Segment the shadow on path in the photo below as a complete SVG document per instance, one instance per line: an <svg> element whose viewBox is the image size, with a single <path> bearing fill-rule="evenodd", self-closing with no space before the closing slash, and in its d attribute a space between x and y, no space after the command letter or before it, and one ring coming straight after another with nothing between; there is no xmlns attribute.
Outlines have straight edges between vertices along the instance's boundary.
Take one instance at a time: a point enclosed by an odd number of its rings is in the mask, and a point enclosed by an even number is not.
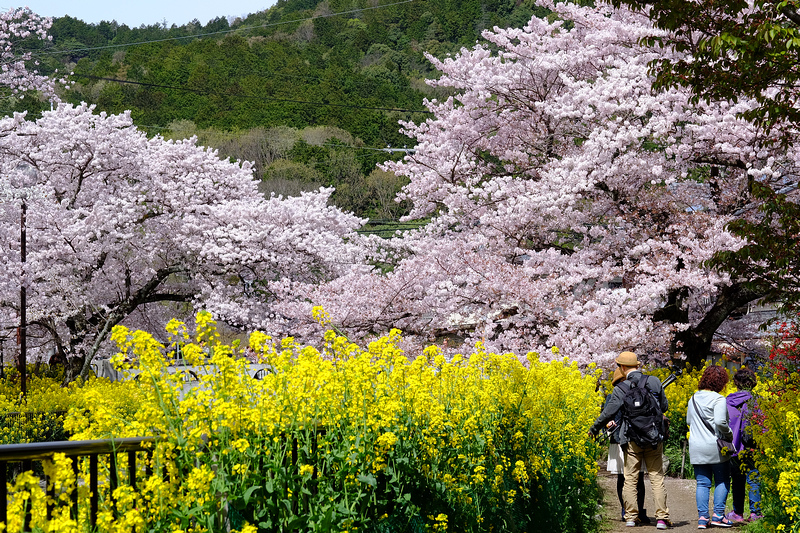
<svg viewBox="0 0 800 533"><path fill-rule="evenodd" d="M599 474L599 483L604 492L604 505L602 512L605 522L604 532L615 533L643 531L657 531L655 520L655 507L650 486L649 478L645 476L645 506L652 521L650 525L643 525L633 528L626 527L625 522L621 520L621 510L616 491L616 475L608 473L602 465ZM666 481L667 501L673 526L668 531L682 532L697 531L697 517L695 492L696 484L694 479L681 479L667 477Z"/></svg>

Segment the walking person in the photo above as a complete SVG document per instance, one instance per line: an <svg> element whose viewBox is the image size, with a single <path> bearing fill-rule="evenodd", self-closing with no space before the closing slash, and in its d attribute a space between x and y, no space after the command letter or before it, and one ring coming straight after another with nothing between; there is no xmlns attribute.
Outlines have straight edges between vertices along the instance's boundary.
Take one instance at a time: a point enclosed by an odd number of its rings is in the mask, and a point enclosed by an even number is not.
<svg viewBox="0 0 800 533"><path fill-rule="evenodd" d="M596 436L601 428L614 419L622 409L623 415L622 422L618 435L618 441L624 453L624 473L623 500L625 507L626 526L632 527L640 524L637 483L643 464L646 465L656 506L656 528L667 529L670 524L664 479L663 446L663 414L668 408L668 402L660 382L656 377L643 374L639 368L640 364L635 353L626 351L621 353L615 361L625 380L614 388L601 413L589 430L590 436ZM630 400L634 397L638 398L636 404L640 406L653 406L646 415L631 415Z"/></svg>
<svg viewBox="0 0 800 533"><path fill-rule="evenodd" d="M751 521L761 518L760 505L760 486L759 475L753 455L755 445L747 429L748 419L757 407L756 402L751 392L756 384L756 375L751 369L744 367L735 373L733 379L738 391L727 396L726 401L730 427L733 434L732 441L735 449L731 459L731 472L732 510L726 517L733 523L744 522L744 502L746 485L749 485L748 499L750 512L749 517Z"/></svg>
<svg viewBox="0 0 800 533"><path fill-rule="evenodd" d="M609 447L607 465L608 472L615 474L617 479L616 488L618 497L621 507L621 519L625 521L626 510L623 497L624 477L624 463L625 455L619 443L619 433L622 426L623 413L620 409L614 419L606 423L606 429L609 439ZM644 506L645 493L644 478L645 471L639 473L636 486L638 517L642 524L648 525L652 522L647 515ZM614 372L612 378L612 385L615 387L624 381L625 377L618 367ZM610 397L606 397L606 403Z"/></svg>
<svg viewBox="0 0 800 533"><path fill-rule="evenodd" d="M724 397L720 393L726 385L729 379L727 371L719 366L709 366L704 372L698 384L698 389L688 403L686 420L689 427L689 451L696 478L696 498L698 514L698 529L705 529L709 524L718 527L732 527L732 523L725 515L725 506L730 484L730 455L721 453L716 439L732 440L733 436L729 427L727 405ZM713 498L713 514L709 514L709 498L712 481L714 485Z"/></svg>

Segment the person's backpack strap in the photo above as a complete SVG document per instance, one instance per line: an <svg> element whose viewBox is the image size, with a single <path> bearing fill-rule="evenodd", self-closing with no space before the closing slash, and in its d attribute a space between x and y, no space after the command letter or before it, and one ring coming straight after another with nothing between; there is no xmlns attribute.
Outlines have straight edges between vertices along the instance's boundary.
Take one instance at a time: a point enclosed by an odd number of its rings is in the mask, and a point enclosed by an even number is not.
<svg viewBox="0 0 800 533"><path fill-rule="evenodd" d="M642 388L646 389L650 394L652 394L655 400L654 405L656 406L659 413L663 414L662 407L658 396L660 392L656 389L648 388L647 385L651 378L654 378L654 376L647 375L643 375L639 382ZM659 383L660 386L660 380Z"/></svg>

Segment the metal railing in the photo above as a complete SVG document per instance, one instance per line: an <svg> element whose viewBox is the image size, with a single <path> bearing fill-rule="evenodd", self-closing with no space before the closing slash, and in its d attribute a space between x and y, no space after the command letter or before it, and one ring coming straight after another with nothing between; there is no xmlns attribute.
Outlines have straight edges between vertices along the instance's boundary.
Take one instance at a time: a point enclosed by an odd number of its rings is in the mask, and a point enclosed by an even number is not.
<svg viewBox="0 0 800 533"><path fill-rule="evenodd" d="M99 455L109 455L109 487L112 494L119 484L119 475L117 465L117 454L123 452L128 454L128 481L132 489L136 489L137 475L136 452L151 451L143 446L155 441L155 437L136 437L104 440L44 442L0 445L0 502L8 502L8 463L22 463L22 471L32 470L33 461L41 461L53 458L54 454L61 453L72 458L73 471L77 480L79 471L79 457L89 457L89 489L91 494L89 501L90 509L89 515L92 526L96 525L99 503L98 480ZM73 513L78 517L78 487L71 493ZM7 524L7 505L0 505L0 523ZM45 475L45 487L49 496L54 497L54 490ZM25 517L24 532L30 529L30 516L29 509ZM48 504L47 519L52 517L52 508ZM149 464L144 467L149 470Z"/></svg>
<svg viewBox="0 0 800 533"><path fill-rule="evenodd" d="M69 495L72 515L76 517L88 515L91 526L96 528L100 502L100 488L105 487L104 493L113 495L121 480L118 464L118 454L127 454L127 485L137 492L137 480L147 479L154 474L167 476L166 466L153 466L153 447L148 445L158 442L157 437L136 437L102 440L62 441L0 445L0 500L7 504L0 506L0 523L8 525L8 510L9 494L7 489L9 464L21 463L23 472L33 470L34 461L52 460L55 454L62 453L71 459L76 485ZM319 444L328 431L320 426L305 436L305 444L300 442L301 436L281 432L280 437L287 445L280 464L285 468L298 466L301 462L312 465L313 469L307 493L297 494L291 497L291 511L296 514L309 511L310 497L316 496L320 477L319 466ZM48 498L46 517L48 521L52 520L54 508L51 503L56 500L55 488L45 473L43 477ZM235 510L231 508L227 520L233 520L233 513L240 522L255 520L250 508ZM388 477L382 471L376 478L375 488L376 494L385 494L388 489ZM79 514L78 481L82 477L89 491L89 500L80 497L81 507ZM27 508L22 531L31 531L31 508ZM99 475L100 456L109 456L103 470L103 487L100 486ZM390 513L394 510L394 504L389 497L389 502L383 511ZM88 481L85 469L81 475L81 462L84 468L88 459ZM137 460L137 452L145 452L147 456ZM262 471L264 456L260 460ZM225 503L226 513L230 510ZM104 471L108 465L108 474Z"/></svg>

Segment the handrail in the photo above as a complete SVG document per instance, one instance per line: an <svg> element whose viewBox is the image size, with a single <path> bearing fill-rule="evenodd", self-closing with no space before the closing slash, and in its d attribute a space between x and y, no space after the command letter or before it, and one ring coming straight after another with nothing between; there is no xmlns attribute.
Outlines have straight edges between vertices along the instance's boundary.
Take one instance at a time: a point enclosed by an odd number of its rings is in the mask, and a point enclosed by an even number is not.
<svg viewBox="0 0 800 533"><path fill-rule="evenodd" d="M21 462L24 470L31 470L33 462L52 458L54 454L61 453L73 458L72 467L77 481L79 469L78 457L88 458L88 479L83 478L89 489L88 514L91 526L96 526L99 508L98 471L98 455L109 455L108 488L112 494L121 481L118 470L117 454L127 454L128 459L126 483L135 491L143 473L147 476L153 475L152 448L147 445L161 441L160 437L147 436L114 439L31 443L0 445L0 501L8 500L7 483L7 464L11 462ZM281 438L291 439L291 448L283 458L281 463L286 467L299 464L301 448L296 435L281 432ZM317 456L319 437L326 434L326 427L314 427L309 450L304 448L304 452ZM292 507L297 513L309 503L305 496L298 495L298 498L292 498ZM77 486L70 498L74 516L78 516L79 500ZM7 524L7 506L0 506L0 524ZM27 509L23 531L30 531L31 514ZM45 477L45 489L49 497L56 497L53 489ZM312 460L313 469L311 478L315 484L319 475L316 463ZM378 487L385 490L386 482L384 476L379 476ZM144 465L136 452L148 452ZM51 518L52 507L48 503L47 520ZM316 493L316 486L312 485L309 489L312 495ZM166 470L159 470L159 475L166 475Z"/></svg>
<svg viewBox="0 0 800 533"><path fill-rule="evenodd" d="M0 502L7 501L7 462L22 462L24 470L31 470L32 462L49 459L58 452L73 457L88 456L90 461L89 485L91 494L90 499L90 521L94 527L96 523L98 508L98 455L110 454L110 483L112 491L117 486L118 480L116 456L117 452L128 452L128 472L130 485L136 490L136 451L150 451L143 445L157 441L156 437L147 436L114 439L25 443L0 445ZM0 505L0 523L7 525L7 505ZM78 498L77 490L72 493L72 504L77 513ZM27 530L30 522L30 513L27 511L23 530ZM76 459L73 463L73 470L77 478L78 464ZM48 520L50 517L50 509L48 505Z"/></svg>
<svg viewBox="0 0 800 533"><path fill-rule="evenodd" d="M52 457L56 453L63 453L68 456L74 456L94 454L104 454L125 451L142 451L146 449L141 446L149 442L155 442L156 437L130 437L115 439L72 441L63 441L30 443L10 444L0 445L0 462L31 460L39 460Z"/></svg>

